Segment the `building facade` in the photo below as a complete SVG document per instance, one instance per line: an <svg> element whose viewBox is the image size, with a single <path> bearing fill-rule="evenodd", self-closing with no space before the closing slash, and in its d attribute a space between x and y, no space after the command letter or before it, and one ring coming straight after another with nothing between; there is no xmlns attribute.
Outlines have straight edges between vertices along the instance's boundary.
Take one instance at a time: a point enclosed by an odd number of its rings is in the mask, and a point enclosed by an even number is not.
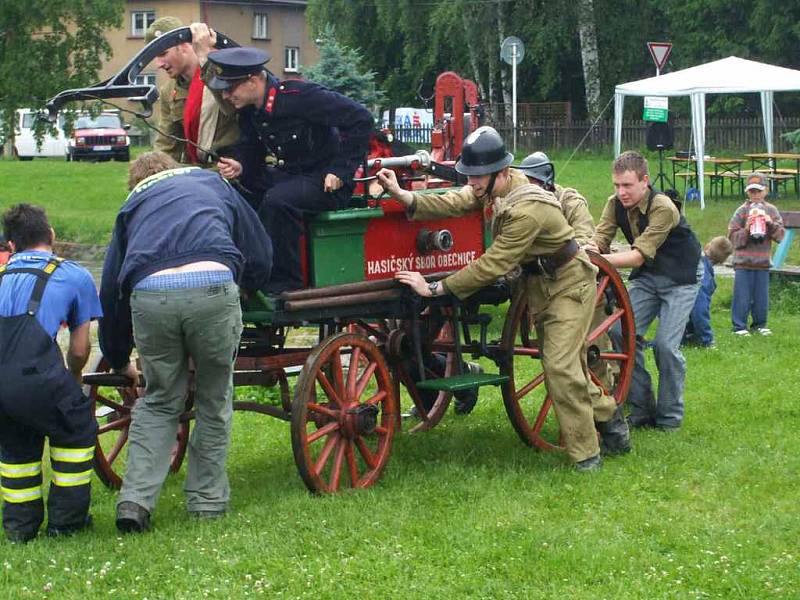
<svg viewBox="0 0 800 600"><path fill-rule="evenodd" d="M100 76L104 79L118 72L143 45L145 32L152 22L163 16L175 16L187 25L197 21L208 23L214 29L223 33L241 45L254 46L267 50L273 56L267 66L278 78L283 79L298 77L303 66L310 66L319 59L318 49L306 24L305 13L307 2L303 0L127 0L122 28L108 31L106 37L113 50L113 56L102 68ZM157 71L156 65L152 63L142 71L137 83L157 83L160 87L166 80L166 75Z"/></svg>

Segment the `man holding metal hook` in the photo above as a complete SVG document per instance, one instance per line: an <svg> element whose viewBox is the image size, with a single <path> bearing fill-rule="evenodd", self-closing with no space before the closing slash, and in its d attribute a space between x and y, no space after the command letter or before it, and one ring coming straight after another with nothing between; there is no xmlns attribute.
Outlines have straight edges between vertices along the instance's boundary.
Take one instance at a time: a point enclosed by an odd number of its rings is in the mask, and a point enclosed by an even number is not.
<svg viewBox="0 0 800 600"><path fill-rule="evenodd" d="M256 207L262 222L274 245L274 269L269 291L273 293L303 287L300 260L300 242L304 220L323 211L340 209L349 205L354 186L353 178L356 170L367 153L374 118L364 106L334 91L314 83L296 80L280 81L264 67L271 55L257 48L239 47L210 52L203 76L209 88L218 92L238 110L240 119L241 138L231 152L232 158L220 158L218 172L228 179L237 178L252 192L247 199ZM195 36L194 45L209 50L216 41L214 31L209 31L209 39ZM266 156L273 156L274 166L267 166Z"/></svg>
<svg viewBox="0 0 800 600"><path fill-rule="evenodd" d="M207 58L206 40L210 37L209 28L204 23L193 23L190 27L193 40L199 39L201 44L184 42L171 47L157 56L153 62L170 77L170 81L160 88L160 116L157 136L154 143L155 149L166 153L179 162L209 167L215 161L218 152L236 142L239 136L236 111L233 106L219 98L205 87L201 79L201 69ZM158 19L148 28L145 38L146 44L172 30L183 27L182 21L174 17L166 16Z"/></svg>

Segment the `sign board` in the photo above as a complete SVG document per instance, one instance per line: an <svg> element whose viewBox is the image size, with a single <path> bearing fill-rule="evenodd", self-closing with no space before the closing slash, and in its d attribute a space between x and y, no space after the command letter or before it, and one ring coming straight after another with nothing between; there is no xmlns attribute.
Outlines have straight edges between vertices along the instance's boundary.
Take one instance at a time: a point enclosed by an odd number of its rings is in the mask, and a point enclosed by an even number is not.
<svg viewBox="0 0 800 600"><path fill-rule="evenodd" d="M662 70L668 59L672 49L672 43L666 42L649 42L646 44L656 66L658 73Z"/></svg>
<svg viewBox="0 0 800 600"><path fill-rule="evenodd" d="M644 103L643 120L651 122L668 122L668 97L646 97L644 99Z"/></svg>
<svg viewBox="0 0 800 600"><path fill-rule="evenodd" d="M504 39L501 45L501 58L509 65L520 63L524 57L525 49L523 42L517 37L513 36L509 36Z"/></svg>

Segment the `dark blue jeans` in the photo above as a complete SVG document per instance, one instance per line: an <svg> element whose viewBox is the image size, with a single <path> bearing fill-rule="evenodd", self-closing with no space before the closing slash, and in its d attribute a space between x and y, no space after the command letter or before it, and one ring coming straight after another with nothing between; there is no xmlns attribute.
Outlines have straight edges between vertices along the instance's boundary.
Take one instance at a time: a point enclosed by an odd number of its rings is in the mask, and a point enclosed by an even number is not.
<svg viewBox="0 0 800 600"><path fill-rule="evenodd" d="M746 269L740 268L735 270L733 298L732 303L732 323L734 331L748 329L748 316L752 318L751 329L766 327L769 304L769 269Z"/></svg>

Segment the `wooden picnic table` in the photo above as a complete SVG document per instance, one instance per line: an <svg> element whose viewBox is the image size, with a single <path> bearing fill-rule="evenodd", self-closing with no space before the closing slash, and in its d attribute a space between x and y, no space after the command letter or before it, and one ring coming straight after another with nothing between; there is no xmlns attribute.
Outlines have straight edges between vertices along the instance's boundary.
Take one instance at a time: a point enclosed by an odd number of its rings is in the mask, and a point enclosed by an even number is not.
<svg viewBox="0 0 800 600"><path fill-rule="evenodd" d="M720 195L724 195L724 182L729 179L731 193L733 193L733 188L734 184L739 184L741 194L744 194L741 170L741 166L745 159L740 158L706 157L703 162L714 166L714 173L708 173L710 183L711 195L713 196L717 185L719 185Z"/></svg>
<svg viewBox="0 0 800 600"><path fill-rule="evenodd" d="M796 153L749 153L743 155L751 161L753 172L765 169L770 182L771 193L777 192L777 186L782 183L785 184L789 181L793 181L795 185L795 192L800 197L800 154ZM776 165L779 160L795 161L795 168L781 168Z"/></svg>

